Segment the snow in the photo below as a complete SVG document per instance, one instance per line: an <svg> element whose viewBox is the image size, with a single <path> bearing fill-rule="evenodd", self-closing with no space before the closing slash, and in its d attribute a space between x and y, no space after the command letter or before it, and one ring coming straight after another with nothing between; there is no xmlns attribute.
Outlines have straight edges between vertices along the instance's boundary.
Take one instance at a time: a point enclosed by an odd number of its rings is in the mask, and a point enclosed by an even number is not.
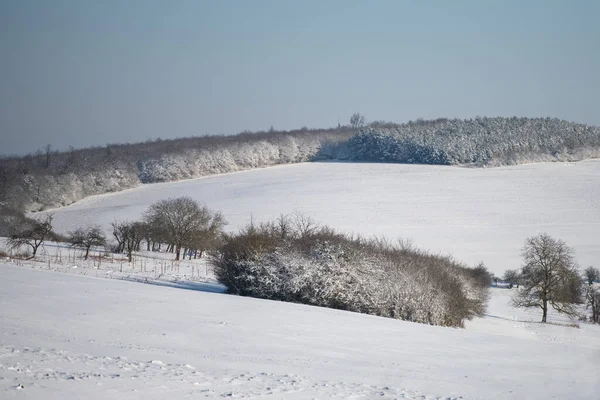
<svg viewBox="0 0 600 400"><path fill-rule="evenodd" d="M545 399L550 398L597 399L600 388L600 327L584 324L579 328L537 323L539 315L508 307L509 289L493 289L488 316L468 323L466 329L443 328L322 308L197 291L185 290L79 275L81 270L64 269L64 273L34 269L32 263L21 266L0 264L0 399L76 399L249 398L322 399L326 398L491 399ZM551 322L563 323L562 319L551 314Z"/></svg>
<svg viewBox="0 0 600 400"><path fill-rule="evenodd" d="M598 399L600 391L600 327L581 323L578 329L570 319L551 313L548 324L539 323L540 311L515 309L508 305L513 290L493 287L487 316L467 322L466 329L443 328L322 308L226 295L214 278L204 259L173 262L170 254L140 252L130 265L117 254L100 260L95 250L88 261L81 260L81 252L48 242L40 251L39 261L0 261L0 399L44 399L283 398L288 399L323 398L492 399ZM519 250L525 238L545 231L574 247L581 266L594 265L600 257L596 234L600 231L600 160L566 164L539 164L486 169L416 165L315 163L285 166L170 183L147 185L117 193L92 197L55 211L54 229L62 232L97 223L106 229L114 219L136 219L156 200L187 195L223 212L232 231L251 220L265 220L296 210L346 232L407 238L420 247L451 255L472 265L481 260L495 273L520 266Z"/></svg>
<svg viewBox="0 0 600 400"><path fill-rule="evenodd" d="M575 248L577 258L582 266L593 265L600 257L597 235L600 230L600 160L575 163L549 163L493 168L472 168L420 165L343 163L310 163L275 167L177 182L147 185L113 194L95 196L55 211L54 228L63 232L74 229L83 224L99 224L106 229L114 219L138 219L148 206L158 200L186 195L222 212L230 223L227 229L234 230L250 221L271 219L282 213L302 212L320 222L347 232L409 239L417 246L438 253L449 254L472 266L482 260L490 270L498 274L520 266L519 250L526 238L544 232L561 239Z"/></svg>

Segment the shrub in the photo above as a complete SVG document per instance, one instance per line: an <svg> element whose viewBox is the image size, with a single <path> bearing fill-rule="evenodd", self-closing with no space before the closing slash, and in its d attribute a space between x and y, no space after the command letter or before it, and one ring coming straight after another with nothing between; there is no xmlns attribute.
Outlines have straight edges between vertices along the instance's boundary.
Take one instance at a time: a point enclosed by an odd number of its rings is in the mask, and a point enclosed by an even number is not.
<svg viewBox="0 0 600 400"><path fill-rule="evenodd" d="M446 257L436 256L411 248L379 239L367 239L343 235L330 228L313 226L310 230L299 230L299 216L271 223L258 225L251 224L236 234L226 236L219 254L214 257L215 273L219 281L225 285L232 294L315 305L429 324L458 327L463 326L464 320L484 314L487 301L487 289L490 283L489 275L482 264L474 269L467 268Z"/></svg>

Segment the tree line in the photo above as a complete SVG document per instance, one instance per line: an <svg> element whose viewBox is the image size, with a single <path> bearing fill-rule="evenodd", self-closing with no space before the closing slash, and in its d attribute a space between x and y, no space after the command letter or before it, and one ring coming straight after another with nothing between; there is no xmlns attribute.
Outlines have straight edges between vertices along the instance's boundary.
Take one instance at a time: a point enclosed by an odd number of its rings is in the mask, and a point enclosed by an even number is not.
<svg viewBox="0 0 600 400"><path fill-rule="evenodd" d="M319 152L349 138L355 132L349 127L341 126L334 129L313 130L305 128L293 131L246 132L229 136L206 136L164 140L155 140L132 144L108 144L103 147L95 147L65 151L53 151L50 145L34 154L23 156L0 157L0 208L9 208L27 212L65 206L91 195L114 192L134 187L144 183L166 182L214 174L232 172L280 164L303 162L319 158Z"/></svg>
<svg viewBox="0 0 600 400"><path fill-rule="evenodd" d="M244 132L237 135L192 137L169 140L155 140L132 144L111 144L101 147L55 151L48 145L34 154L0 158L0 207L30 211L35 211L67 205L91 195L119 191L145 183L165 182L281 164L333 159L356 161L392 162L397 163L500 165L544 161L568 161L600 157L600 128L551 118L492 118L419 120L401 124L378 121L366 122L364 116L357 113L350 118L350 124L328 129L302 129L290 131L278 131Z"/></svg>
<svg viewBox="0 0 600 400"><path fill-rule="evenodd" d="M600 127L570 122L553 118L528 118L478 117L473 119L450 119L442 118L428 121L420 120L404 124L372 123L362 129L360 134L349 140L347 152L349 159L361 161L453 165L468 164L491 166L547 161L570 161L600 157Z"/></svg>
<svg viewBox="0 0 600 400"><path fill-rule="evenodd" d="M134 253L142 249L142 244L146 244L146 251L165 251L174 253L175 260L203 256L205 252L218 248L226 221L220 212L213 211L188 197L179 197L160 201L151 205L146 211L141 221L113 221L111 225L113 238L115 244L111 247L105 233L98 227L80 227L64 235L56 234L52 228L52 214L41 217L28 218L13 212L0 215L0 220L6 224L5 232L9 249L18 250L24 247L31 250L31 254L27 258L32 259L36 257L39 248L46 241L57 241L69 243L72 247L84 250L84 260L88 259L90 250L96 248L108 248L116 253L126 254L130 263Z"/></svg>

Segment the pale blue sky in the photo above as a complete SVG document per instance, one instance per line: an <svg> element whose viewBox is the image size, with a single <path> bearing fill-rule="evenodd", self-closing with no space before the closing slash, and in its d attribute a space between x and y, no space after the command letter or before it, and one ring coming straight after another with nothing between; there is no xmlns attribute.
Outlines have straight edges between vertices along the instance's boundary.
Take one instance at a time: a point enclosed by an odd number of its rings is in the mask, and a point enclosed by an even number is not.
<svg viewBox="0 0 600 400"><path fill-rule="evenodd" d="M227 134L269 128L330 127L347 121L353 112L361 112L369 120L409 121L417 118L495 116L547 116L600 125L600 1L483 1L322 0L282 1L172 1L0 0L0 154L33 152L48 143L59 149L119 142L209 134Z"/></svg>

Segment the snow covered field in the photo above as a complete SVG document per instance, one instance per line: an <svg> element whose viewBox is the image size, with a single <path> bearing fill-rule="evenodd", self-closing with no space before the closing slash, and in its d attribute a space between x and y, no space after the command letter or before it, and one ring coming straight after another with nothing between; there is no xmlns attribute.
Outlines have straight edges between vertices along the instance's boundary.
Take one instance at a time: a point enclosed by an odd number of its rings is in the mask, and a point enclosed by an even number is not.
<svg viewBox="0 0 600 400"><path fill-rule="evenodd" d="M383 235L389 238L406 237L419 247L446 254L473 265L482 260L492 272L501 274L504 270L518 268L520 264L519 250L526 238L543 232L564 240L576 249L576 257L582 266L597 265L600 255L598 236L600 229L600 160L576 163L546 163L487 169L416 165L335 163L310 163L269 168L170 183L148 185L118 193L92 197L55 211L55 229L64 232L85 224L99 224L106 227L115 219L137 219L152 202L170 197L189 196L223 212L230 223L227 229L235 229L251 220L264 220L297 210L318 221L346 231L369 235Z"/></svg>
<svg viewBox="0 0 600 400"><path fill-rule="evenodd" d="M77 399L249 398L300 399L312 398L515 399L597 399L600 392L600 327L582 324L580 329L524 321L540 317L506 306L510 290L494 288L488 316L469 323L466 329L442 328L315 307L75 275L0 264L0 399Z"/></svg>

